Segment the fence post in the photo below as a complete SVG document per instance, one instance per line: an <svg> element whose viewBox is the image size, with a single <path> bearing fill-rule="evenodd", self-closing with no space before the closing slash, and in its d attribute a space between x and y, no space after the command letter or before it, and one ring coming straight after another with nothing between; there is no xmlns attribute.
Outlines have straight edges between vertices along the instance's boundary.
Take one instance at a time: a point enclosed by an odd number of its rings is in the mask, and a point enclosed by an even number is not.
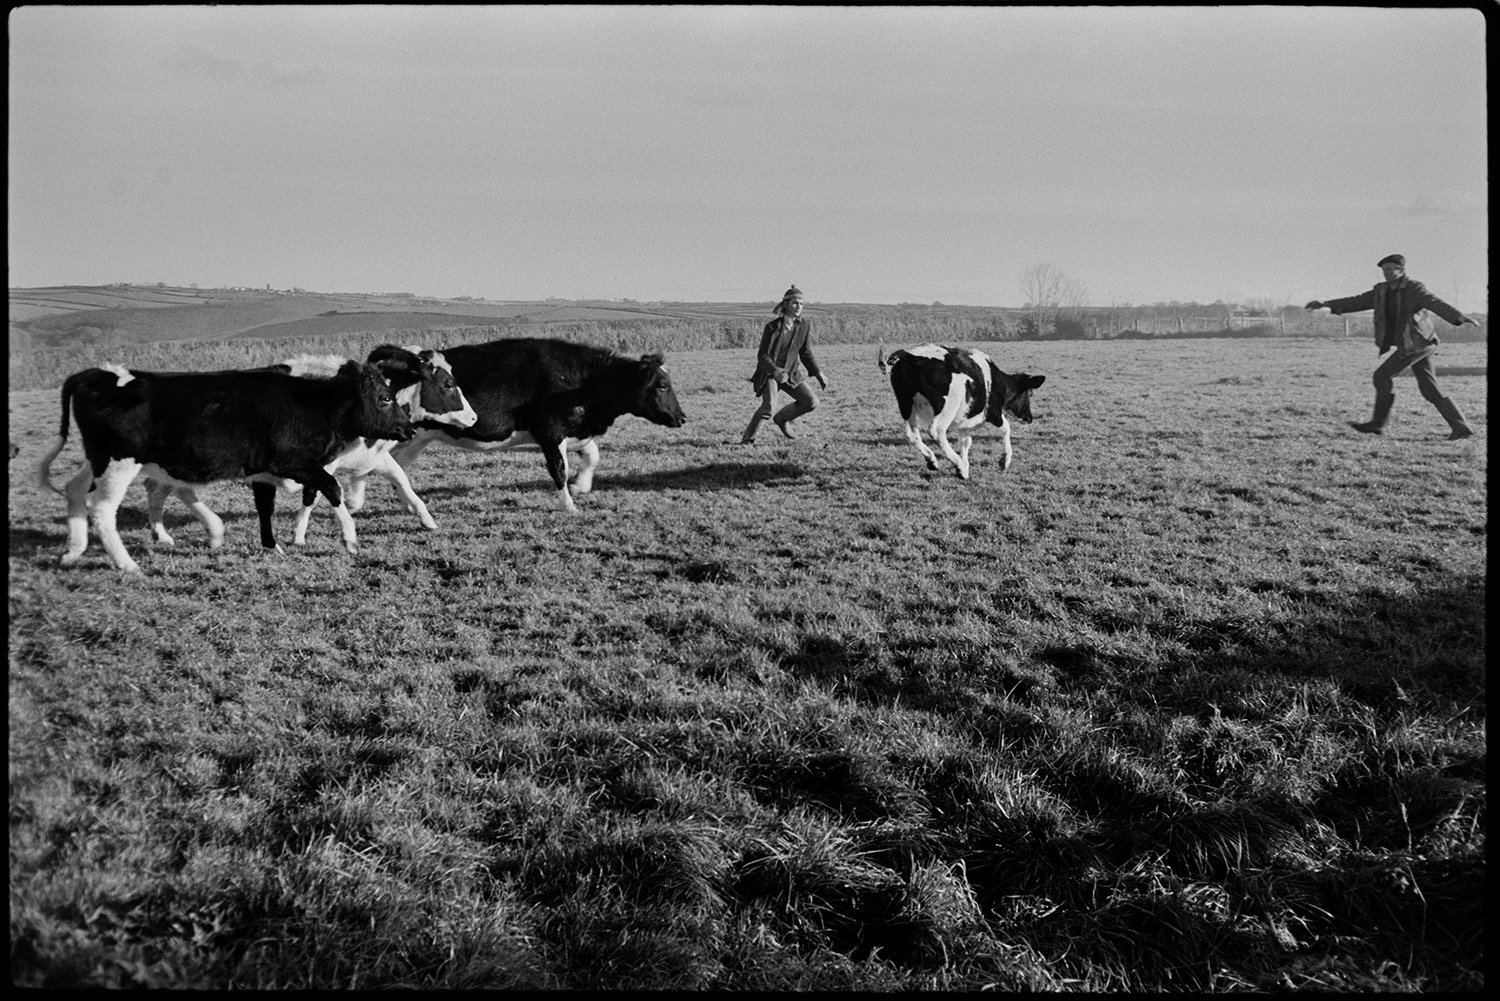
<svg viewBox="0 0 1500 1001"><path fill-rule="evenodd" d="M1350 335L1349 324L1349 320L1347 316L1343 317L1344 335L1347 339Z"/></svg>

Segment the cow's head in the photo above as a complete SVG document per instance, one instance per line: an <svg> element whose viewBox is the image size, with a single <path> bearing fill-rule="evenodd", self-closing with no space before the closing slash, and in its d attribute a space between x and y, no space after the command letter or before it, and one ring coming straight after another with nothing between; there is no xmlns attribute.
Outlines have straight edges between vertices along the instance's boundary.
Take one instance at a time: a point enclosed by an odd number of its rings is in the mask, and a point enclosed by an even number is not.
<svg viewBox="0 0 1500 1001"><path fill-rule="evenodd" d="M669 427L680 427L685 424L686 420L664 365L664 357L660 354L650 354L641 358L638 363L642 384L635 406L631 412L655 423Z"/></svg>
<svg viewBox="0 0 1500 1001"><path fill-rule="evenodd" d="M405 409L397 401L394 393L382 371L373 364L350 361L345 363L339 371L337 378L354 383L354 404L351 416L352 431L360 437L404 441L414 438L415 429Z"/></svg>
<svg viewBox="0 0 1500 1001"><path fill-rule="evenodd" d="M1010 374L1003 373L991 363L992 382L994 389L991 396L991 419L998 424L1006 413L1027 424L1033 421L1030 403L1032 390L1041 386L1045 381L1045 376L1022 373Z"/></svg>
<svg viewBox="0 0 1500 1001"><path fill-rule="evenodd" d="M427 421L469 427L477 422L477 416L460 389L447 362L440 353L414 346L402 347L382 345L372 351L368 359L386 376L400 403L404 406L413 422Z"/></svg>

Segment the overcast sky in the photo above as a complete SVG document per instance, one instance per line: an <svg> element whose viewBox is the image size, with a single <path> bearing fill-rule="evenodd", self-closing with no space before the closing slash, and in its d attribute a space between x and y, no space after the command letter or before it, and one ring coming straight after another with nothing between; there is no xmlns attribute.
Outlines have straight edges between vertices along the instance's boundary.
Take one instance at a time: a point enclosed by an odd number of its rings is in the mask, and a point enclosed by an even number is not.
<svg viewBox="0 0 1500 1001"><path fill-rule="evenodd" d="M815 302L1021 304L1024 270L1045 261L1086 287L1091 305L1269 297L1279 303L1354 294L1379 281L1378 258L1404 252L1411 275L1466 311L1487 308L1486 21L1476 8L1170 7L216 7L149 7L22 7L9 13L9 282L12 287L125 281L473 296L773 301L794 282Z"/></svg>

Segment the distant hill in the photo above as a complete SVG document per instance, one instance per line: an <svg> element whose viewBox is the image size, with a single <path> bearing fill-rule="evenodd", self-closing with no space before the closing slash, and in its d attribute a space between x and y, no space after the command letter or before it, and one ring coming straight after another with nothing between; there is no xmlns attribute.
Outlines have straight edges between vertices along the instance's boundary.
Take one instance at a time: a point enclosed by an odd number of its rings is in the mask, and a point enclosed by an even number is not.
<svg viewBox="0 0 1500 1001"><path fill-rule="evenodd" d="M105 349L116 346L261 339L280 343L371 335L371 339L402 330L447 333L459 338L510 336L526 333L599 340L618 347L652 341L663 346L753 346L771 312L771 303L706 303L581 300L510 301L423 297L408 293L332 293L241 288L210 289L133 285L9 289L9 341L13 365L17 349ZM1248 316L1224 304L1169 303L1150 306L1084 307L1039 333L1024 309L919 303L875 304L815 302L810 307L819 342L1005 340L1042 336L1095 339L1218 336L1369 336L1369 313L1340 318L1288 306L1275 316ZM1487 340L1487 317L1479 326L1443 330L1445 341Z"/></svg>
<svg viewBox="0 0 1500 1001"><path fill-rule="evenodd" d="M691 308L584 300L529 302L429 298L403 294L322 293L242 289L200 289L157 286L72 286L8 290L10 347L63 347L84 344L124 344L232 338L318 337L322 335L506 323L534 323L727 317L763 308L692 304Z"/></svg>

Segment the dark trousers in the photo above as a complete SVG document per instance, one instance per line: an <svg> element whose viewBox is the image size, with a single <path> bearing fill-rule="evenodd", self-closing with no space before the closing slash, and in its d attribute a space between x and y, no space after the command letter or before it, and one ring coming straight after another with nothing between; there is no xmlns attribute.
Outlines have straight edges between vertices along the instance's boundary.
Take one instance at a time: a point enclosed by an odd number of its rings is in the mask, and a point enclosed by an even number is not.
<svg viewBox="0 0 1500 1001"><path fill-rule="evenodd" d="M1394 394L1394 377L1410 366L1422 397L1437 406L1445 399L1437 380L1433 358L1437 346L1433 345L1416 350L1398 347L1374 371L1372 380L1378 396Z"/></svg>
<svg viewBox="0 0 1500 1001"><path fill-rule="evenodd" d="M804 380L795 385L779 384L772 379L767 381L765 390L762 395L760 405L753 415L752 420L762 420L771 416L775 410L778 388L792 397L792 402L785 407L776 416L782 420L792 420L814 410L817 405L817 397L808 380Z"/></svg>
<svg viewBox="0 0 1500 1001"><path fill-rule="evenodd" d="M806 379L795 386L779 384L773 379L768 379L763 390L759 407L753 414L742 437L742 443L753 442L763 421L772 416L776 403L778 388L792 397L792 401L775 414L775 420L784 428L787 423L815 409L818 403L816 395Z"/></svg>
<svg viewBox="0 0 1500 1001"><path fill-rule="evenodd" d="M1422 397L1434 406L1449 424L1456 438L1472 436L1472 430L1457 403L1444 395L1437 381L1433 357L1437 345L1427 345L1417 350L1399 347L1374 371L1372 379L1376 392L1375 411L1371 422L1359 430L1376 431L1386 423L1394 398L1394 377L1407 368L1411 368Z"/></svg>

